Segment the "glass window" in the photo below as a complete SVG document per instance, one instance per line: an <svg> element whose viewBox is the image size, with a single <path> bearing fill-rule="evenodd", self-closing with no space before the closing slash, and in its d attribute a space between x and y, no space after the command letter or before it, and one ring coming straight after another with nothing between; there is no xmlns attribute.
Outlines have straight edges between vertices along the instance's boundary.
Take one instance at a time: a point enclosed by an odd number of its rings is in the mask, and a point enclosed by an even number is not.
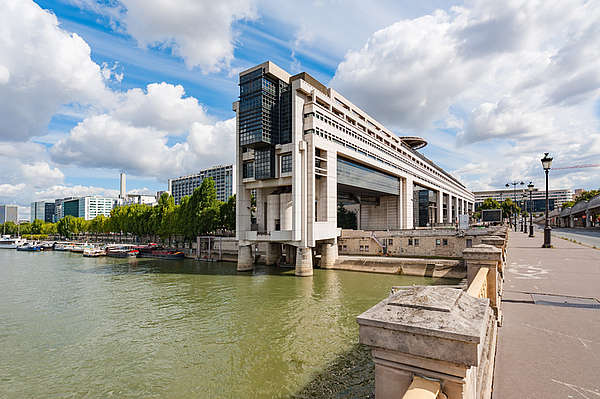
<svg viewBox="0 0 600 399"><path fill-rule="evenodd" d="M419 239L414 239L414 244L415 246L419 246Z"/></svg>
<svg viewBox="0 0 600 399"><path fill-rule="evenodd" d="M408 240L408 245L411 246L413 245L413 240L414 239L410 238Z"/></svg>
<svg viewBox="0 0 600 399"><path fill-rule="evenodd" d="M252 162L244 162L243 165L243 178L253 178L254 176L254 162L250 161Z"/></svg>
<svg viewBox="0 0 600 399"><path fill-rule="evenodd" d="M442 242L444 246L447 246L448 244L448 240L447 239L443 239Z"/></svg>
<svg viewBox="0 0 600 399"><path fill-rule="evenodd" d="M292 171L292 155L293 154L289 153L287 154L281 155L281 173L287 173Z"/></svg>
<svg viewBox="0 0 600 399"><path fill-rule="evenodd" d="M441 244L441 240L440 239L436 239L436 246L440 246Z"/></svg>

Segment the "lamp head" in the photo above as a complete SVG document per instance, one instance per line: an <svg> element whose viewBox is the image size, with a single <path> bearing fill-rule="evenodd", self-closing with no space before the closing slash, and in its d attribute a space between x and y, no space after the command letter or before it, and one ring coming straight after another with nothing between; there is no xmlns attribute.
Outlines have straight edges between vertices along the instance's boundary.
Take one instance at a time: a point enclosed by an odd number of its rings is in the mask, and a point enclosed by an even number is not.
<svg viewBox="0 0 600 399"><path fill-rule="evenodd" d="M508 183L504 186L508 188L509 187L510 187L509 183Z"/></svg>
<svg viewBox="0 0 600 399"><path fill-rule="evenodd" d="M553 160L553 158L548 155L550 153L545 153L544 157L541 160L543 167L544 170L548 170L551 169L551 165Z"/></svg>
<svg viewBox="0 0 600 399"><path fill-rule="evenodd" d="M533 191L534 187L533 183L531 181L527 186L528 190L531 192Z"/></svg>

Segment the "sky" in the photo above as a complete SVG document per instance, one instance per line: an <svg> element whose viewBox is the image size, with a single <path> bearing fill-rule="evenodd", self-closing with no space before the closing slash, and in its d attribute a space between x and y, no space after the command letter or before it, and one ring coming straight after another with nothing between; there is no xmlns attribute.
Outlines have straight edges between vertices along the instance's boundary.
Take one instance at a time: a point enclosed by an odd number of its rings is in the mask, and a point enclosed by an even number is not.
<svg viewBox="0 0 600 399"><path fill-rule="evenodd" d="M238 72L270 59L291 73L306 71L326 85L333 87L396 134L423 136L429 143L422 152L473 190L502 188L508 181L531 181L540 188L545 183L540 160L546 151L554 157L553 168L600 163L600 23L600 1L590 1L406 1L310 0L305 2L257 0L0 0L0 171L0 203L19 204L21 217L29 216L29 202L78 195L117 195L119 170L128 173L128 192L151 193L167 188L167 179L195 172L206 167L234 162L235 119L231 107L238 95ZM552 170L549 188L600 188L600 168Z"/></svg>

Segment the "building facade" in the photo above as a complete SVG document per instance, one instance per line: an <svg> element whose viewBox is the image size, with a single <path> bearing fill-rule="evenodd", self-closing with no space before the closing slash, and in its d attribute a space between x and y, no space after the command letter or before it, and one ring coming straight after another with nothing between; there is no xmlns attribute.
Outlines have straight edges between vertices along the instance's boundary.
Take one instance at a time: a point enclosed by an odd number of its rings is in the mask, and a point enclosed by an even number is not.
<svg viewBox="0 0 600 399"><path fill-rule="evenodd" d="M95 196L85 196L87 197L71 198L61 200L60 205L60 218L68 215L83 218L86 220L91 220L100 215L109 216L111 211L117 204L117 199Z"/></svg>
<svg viewBox="0 0 600 399"><path fill-rule="evenodd" d="M10 222L17 223L19 219L18 218L18 206L16 205L0 205L0 224L7 223L5 222Z"/></svg>
<svg viewBox="0 0 600 399"><path fill-rule="evenodd" d="M252 269L251 246L258 242L268 242L267 264L275 262L285 254L286 262L295 263L297 275L312 275L312 255L315 249L321 254L321 266L325 267L337 257L336 240L340 231L337 225L338 204L356 210L357 228L365 230L396 230L456 223L459 215L471 213L474 208L474 196L464 185L416 150L426 145L425 140L417 137L398 137L333 89L326 87L305 72L292 76L270 61L240 73L240 98L232 105L237 117L236 134L237 197L237 234L240 244L238 270Z"/></svg>
<svg viewBox="0 0 600 399"><path fill-rule="evenodd" d="M541 212L545 211L545 189L534 188L532 195L533 203L529 203L529 192L524 188L517 188L517 190L509 189L482 191L476 191L472 193L475 195L475 205L477 209L482 204L485 199L491 198L499 202L509 199L519 202L523 202L523 194L527 194L527 208L533 205L533 212ZM551 210L561 207L563 203L574 200L574 191L571 189L558 189L556 190L549 190L549 209Z"/></svg>
<svg viewBox="0 0 600 399"><path fill-rule="evenodd" d="M156 205L157 201L156 195L144 194L127 194L122 201L121 201L123 205L144 204L152 206Z"/></svg>
<svg viewBox="0 0 600 399"><path fill-rule="evenodd" d="M231 164L227 165L220 165L205 169L196 174L169 179L168 184L168 190L174 198L175 204L180 204L181 199L186 196L191 196L194 190L201 185L203 180L210 177L214 180L217 193L217 199L224 202L228 200L231 196L235 194L236 187L235 182L236 177L234 165Z"/></svg>
<svg viewBox="0 0 600 399"><path fill-rule="evenodd" d="M51 223L55 221L55 201L35 201L37 202L32 202L30 206L31 208L30 218L31 222L37 220L41 220L45 222Z"/></svg>

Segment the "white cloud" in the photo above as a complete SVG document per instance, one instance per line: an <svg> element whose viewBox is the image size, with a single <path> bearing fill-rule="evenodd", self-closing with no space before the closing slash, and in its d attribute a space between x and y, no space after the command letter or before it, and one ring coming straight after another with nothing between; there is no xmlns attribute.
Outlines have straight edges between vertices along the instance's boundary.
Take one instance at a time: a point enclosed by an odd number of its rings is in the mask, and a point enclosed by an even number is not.
<svg viewBox="0 0 600 399"><path fill-rule="evenodd" d="M19 183L21 184L0 184L0 197L12 197L23 191L26 185L23 183Z"/></svg>
<svg viewBox="0 0 600 399"><path fill-rule="evenodd" d="M456 171L473 187L496 185L512 176L538 180L542 177L539 162L542 153L548 151L555 155L555 163L567 165L600 159L600 136L597 109L600 87L600 28L596 22L600 17L600 10L593 2L577 1L561 1L550 4L532 1L487 2L476 0L447 11L439 10L429 15L397 22L374 33L362 48L348 52L338 67L331 85L391 128L427 136L434 144L441 134L436 129L455 129L456 144L447 150L459 159L469 159L473 164L483 166L479 173L458 167ZM562 179L557 182L573 185L600 185L600 175L586 180L581 174L572 172L573 181Z"/></svg>
<svg viewBox="0 0 600 399"><path fill-rule="evenodd" d="M65 185L54 185L35 192L35 198L40 199L51 199L58 198L75 197L93 195L103 196L116 198L118 194L118 190L108 189L99 187L80 185L69 186Z"/></svg>
<svg viewBox="0 0 600 399"><path fill-rule="evenodd" d="M256 18L252 0L180 0L176 2L157 0L121 0L117 2L106 3L92 0L70 0L74 4L108 16L112 20L113 28L126 30L142 47L156 46L170 49L174 55L182 57L188 68L198 67L204 72L216 72L227 68L234 57L234 45L236 34L231 26L237 21Z"/></svg>
<svg viewBox="0 0 600 399"><path fill-rule="evenodd" d="M99 106L110 100L111 92L106 89L99 66L90 59L90 48L84 40L76 34L67 32L60 28L56 17L31 1L19 0L5 0L0 15L0 121L0 140L24 141L33 136L41 134L54 114L62 104L74 102L93 103Z"/></svg>
<svg viewBox="0 0 600 399"><path fill-rule="evenodd" d="M189 127L189 133L186 141L169 145L168 140L168 132L152 127L139 127L115 118L111 115L105 114L87 118L72 129L68 137L60 141L50 150L55 161L65 164L73 164L85 167L123 169L130 173L140 176L149 176L163 179L191 172L218 163L231 162L233 158L233 149L235 132L235 119L209 124L194 122Z"/></svg>

